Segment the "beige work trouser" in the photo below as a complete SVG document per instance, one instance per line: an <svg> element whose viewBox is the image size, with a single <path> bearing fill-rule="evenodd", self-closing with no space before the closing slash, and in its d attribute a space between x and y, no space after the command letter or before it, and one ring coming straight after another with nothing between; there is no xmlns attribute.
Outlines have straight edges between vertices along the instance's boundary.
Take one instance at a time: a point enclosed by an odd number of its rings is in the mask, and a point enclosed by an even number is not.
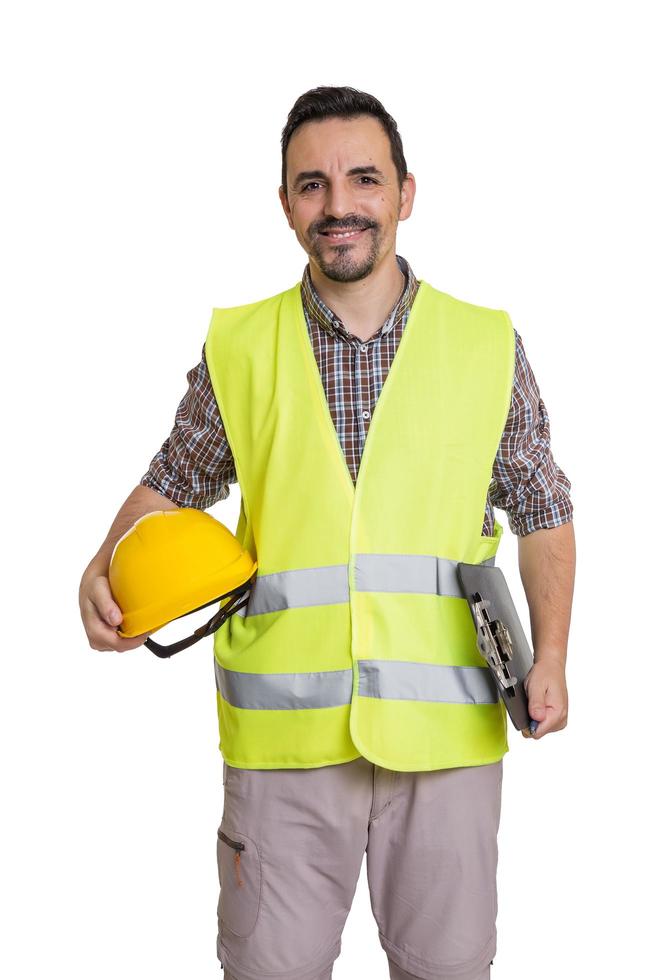
<svg viewBox="0 0 654 980"><path fill-rule="evenodd" d="M351 762L310 769L243 770L223 764L224 806L217 845L219 888L217 952L227 980L328 980L341 949L341 935L354 896L365 852L372 913L378 926L379 940L388 957L390 980L488 980L496 946L498 836L503 763L429 771L401 772L385 769L360 757Z"/></svg>

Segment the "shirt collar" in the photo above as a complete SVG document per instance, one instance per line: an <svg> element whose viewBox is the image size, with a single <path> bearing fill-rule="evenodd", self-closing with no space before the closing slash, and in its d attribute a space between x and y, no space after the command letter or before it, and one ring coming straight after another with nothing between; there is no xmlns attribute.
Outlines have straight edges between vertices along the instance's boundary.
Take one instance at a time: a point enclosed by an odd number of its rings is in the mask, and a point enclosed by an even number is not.
<svg viewBox="0 0 654 980"><path fill-rule="evenodd" d="M301 294L305 314L309 320L317 324L331 336L337 335L351 343L361 341L349 332L343 323L319 296L311 279L309 262L304 269L301 285ZM405 277L405 287L400 298L384 323L367 342L387 333L405 318L412 305L420 283L416 278L408 262L401 255L396 255L396 259Z"/></svg>

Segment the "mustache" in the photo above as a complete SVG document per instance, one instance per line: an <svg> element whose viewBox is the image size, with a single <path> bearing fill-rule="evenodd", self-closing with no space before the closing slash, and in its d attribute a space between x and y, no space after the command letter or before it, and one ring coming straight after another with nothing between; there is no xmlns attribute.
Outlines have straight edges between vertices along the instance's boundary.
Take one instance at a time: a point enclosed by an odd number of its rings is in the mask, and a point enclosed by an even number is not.
<svg viewBox="0 0 654 980"><path fill-rule="evenodd" d="M313 231L313 235L335 232L342 232L364 230L376 227L376 223L357 218L355 221L350 220L347 224L334 224L314 226Z"/></svg>

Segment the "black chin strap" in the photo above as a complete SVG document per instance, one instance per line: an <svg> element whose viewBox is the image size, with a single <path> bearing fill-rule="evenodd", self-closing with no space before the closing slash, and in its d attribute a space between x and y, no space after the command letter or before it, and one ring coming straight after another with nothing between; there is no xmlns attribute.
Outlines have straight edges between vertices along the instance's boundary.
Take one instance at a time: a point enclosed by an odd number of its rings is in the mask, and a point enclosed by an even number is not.
<svg viewBox="0 0 654 980"><path fill-rule="evenodd" d="M236 589L213 600L183 615L189 615L230 595L230 600L204 625L195 630L191 636L167 645L160 644L148 637L145 642L145 646L157 656L163 658L167 658L193 645L203 638L217 631L231 615L246 605L249 599L249 594L254 581L254 575L250 580Z"/></svg>

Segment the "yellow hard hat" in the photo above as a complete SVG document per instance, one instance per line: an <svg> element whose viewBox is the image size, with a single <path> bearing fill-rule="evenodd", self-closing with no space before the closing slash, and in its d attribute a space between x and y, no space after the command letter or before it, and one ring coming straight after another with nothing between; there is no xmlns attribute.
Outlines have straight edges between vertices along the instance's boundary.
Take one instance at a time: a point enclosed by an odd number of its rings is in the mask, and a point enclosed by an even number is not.
<svg viewBox="0 0 654 980"><path fill-rule="evenodd" d="M112 594L124 615L117 635L131 637L157 630L174 620L227 597L231 597L212 618L189 637L164 647L148 637L144 644L158 656L165 657L184 649L217 630L235 612L247 603L257 564L228 528L204 511L192 508L179 508L148 513L137 521L115 544L109 568L109 581Z"/></svg>

